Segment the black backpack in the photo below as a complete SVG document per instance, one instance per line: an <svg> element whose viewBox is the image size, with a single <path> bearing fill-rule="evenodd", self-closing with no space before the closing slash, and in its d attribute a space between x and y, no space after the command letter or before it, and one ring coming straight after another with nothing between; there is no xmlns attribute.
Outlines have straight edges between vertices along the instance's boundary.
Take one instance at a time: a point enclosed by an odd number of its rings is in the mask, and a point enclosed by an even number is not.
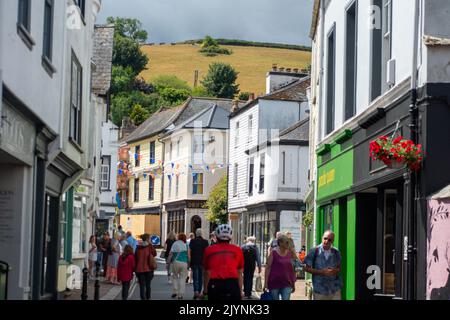
<svg viewBox="0 0 450 320"><path fill-rule="evenodd" d="M252 266L255 264L256 260L256 250L254 246L249 246L247 245L243 247L242 252L243 250L244 262L244 266Z"/></svg>

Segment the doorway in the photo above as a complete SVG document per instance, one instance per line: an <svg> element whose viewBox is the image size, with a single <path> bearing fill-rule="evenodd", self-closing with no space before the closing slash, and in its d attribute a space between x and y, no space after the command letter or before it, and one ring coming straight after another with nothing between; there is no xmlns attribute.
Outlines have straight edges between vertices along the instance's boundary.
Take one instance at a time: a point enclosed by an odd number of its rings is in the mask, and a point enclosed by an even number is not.
<svg viewBox="0 0 450 320"><path fill-rule="evenodd" d="M191 231L194 235L196 231L196 230L201 228L202 227L202 223L201 218L197 215L196 215L191 218Z"/></svg>

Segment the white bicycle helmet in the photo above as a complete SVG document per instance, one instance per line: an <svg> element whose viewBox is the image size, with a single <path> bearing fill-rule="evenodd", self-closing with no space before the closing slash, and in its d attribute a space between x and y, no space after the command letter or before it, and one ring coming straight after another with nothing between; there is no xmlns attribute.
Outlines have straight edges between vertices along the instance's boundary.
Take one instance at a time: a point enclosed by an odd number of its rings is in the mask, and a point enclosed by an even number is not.
<svg viewBox="0 0 450 320"><path fill-rule="evenodd" d="M223 240L232 240L232 229L230 225L226 224L222 224L217 227L215 233L218 239Z"/></svg>

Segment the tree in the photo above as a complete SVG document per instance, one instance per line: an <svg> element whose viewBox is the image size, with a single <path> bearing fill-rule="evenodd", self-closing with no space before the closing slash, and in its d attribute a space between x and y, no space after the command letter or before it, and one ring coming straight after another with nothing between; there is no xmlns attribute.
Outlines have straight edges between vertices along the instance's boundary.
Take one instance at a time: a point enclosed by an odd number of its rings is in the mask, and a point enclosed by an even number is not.
<svg viewBox="0 0 450 320"><path fill-rule="evenodd" d="M207 219L211 222L218 224L224 224L228 222L227 201L228 203L227 194L227 176L225 175L219 182L211 191L208 199L204 207L208 209Z"/></svg>
<svg viewBox="0 0 450 320"><path fill-rule="evenodd" d="M142 124L150 115L148 111L140 105L139 104L135 104L133 108L130 115L130 118L136 126L138 126Z"/></svg>
<svg viewBox="0 0 450 320"><path fill-rule="evenodd" d="M188 90L186 91L191 91L191 89L186 81L183 80L179 78L174 75L161 75L156 77L151 81L157 92L160 92L167 88L177 89Z"/></svg>
<svg viewBox="0 0 450 320"><path fill-rule="evenodd" d="M248 101L250 97L251 93L249 92L241 92L238 97L238 99L244 101Z"/></svg>
<svg viewBox="0 0 450 320"><path fill-rule="evenodd" d="M128 92L132 90L134 85L135 78L133 70L129 67L117 66L113 66L112 69L111 90L111 94L116 94L122 92Z"/></svg>
<svg viewBox="0 0 450 320"><path fill-rule="evenodd" d="M218 42L211 37L212 36L207 35L203 41L201 45L202 48L205 48L214 46L218 46Z"/></svg>
<svg viewBox="0 0 450 320"><path fill-rule="evenodd" d="M239 85L235 84L238 74L229 64L218 62L210 64L208 73L205 77L200 83L206 88L207 92L216 97L221 98L227 98L232 99L235 95L239 93Z"/></svg>
<svg viewBox="0 0 450 320"><path fill-rule="evenodd" d="M211 37L210 36L206 36L201 45L201 49L198 51L208 57L215 56L222 54L228 55L232 54L232 51L228 49L220 47L217 41Z"/></svg>
<svg viewBox="0 0 450 320"><path fill-rule="evenodd" d="M146 54L141 51L139 43L132 39L123 37L117 34L114 39L113 62L113 66L121 66L124 68L130 67L133 71L134 76L137 76L141 71L145 70L148 63L149 59Z"/></svg>
<svg viewBox="0 0 450 320"><path fill-rule="evenodd" d="M166 88L161 91L160 90L160 95L163 100L167 102L168 105L175 105L180 104L186 100L190 95L190 91L185 89Z"/></svg>
<svg viewBox="0 0 450 320"><path fill-rule="evenodd" d="M140 44L146 43L148 37L148 33L142 28L142 24L139 20L135 19L125 18L115 17L117 18L111 17L107 17L107 24L115 24L115 34L122 37L131 39Z"/></svg>

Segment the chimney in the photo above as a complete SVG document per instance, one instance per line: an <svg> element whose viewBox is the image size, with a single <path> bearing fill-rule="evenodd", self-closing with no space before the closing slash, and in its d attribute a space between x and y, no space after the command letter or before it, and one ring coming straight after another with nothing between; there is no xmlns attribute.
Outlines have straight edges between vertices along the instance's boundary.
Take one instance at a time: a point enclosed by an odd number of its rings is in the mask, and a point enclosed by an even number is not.
<svg viewBox="0 0 450 320"><path fill-rule="evenodd" d="M272 71L276 72L278 70L277 65L278 64L273 64L272 67Z"/></svg>
<svg viewBox="0 0 450 320"><path fill-rule="evenodd" d="M279 70L280 72L284 72L285 68L284 67L280 67Z"/></svg>
<svg viewBox="0 0 450 320"><path fill-rule="evenodd" d="M250 93L249 98L249 100L247 101L251 101L255 100L255 93Z"/></svg>
<svg viewBox="0 0 450 320"><path fill-rule="evenodd" d="M235 99L234 101L233 99L233 102L231 110L232 113L237 112L239 108L239 100Z"/></svg>
<svg viewBox="0 0 450 320"><path fill-rule="evenodd" d="M291 68L286 68L286 72L290 73L291 72Z"/></svg>
<svg viewBox="0 0 450 320"><path fill-rule="evenodd" d="M295 73L299 73L299 69L298 68L294 68L293 71Z"/></svg>

